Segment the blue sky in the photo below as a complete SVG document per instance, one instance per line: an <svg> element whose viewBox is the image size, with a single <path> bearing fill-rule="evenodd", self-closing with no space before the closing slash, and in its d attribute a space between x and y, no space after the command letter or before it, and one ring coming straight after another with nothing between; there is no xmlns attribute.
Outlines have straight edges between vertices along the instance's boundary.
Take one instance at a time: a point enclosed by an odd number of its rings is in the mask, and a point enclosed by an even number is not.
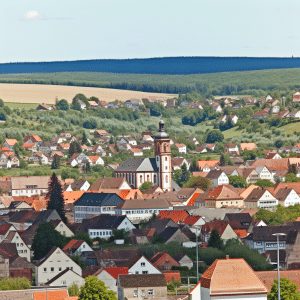
<svg viewBox="0 0 300 300"><path fill-rule="evenodd" d="M59 0L2 0L0 12L0 62L46 61L65 60L124 58L139 58L173 56L261 56L300 57L300 43L299 22L300 0L294 0L187 0L183 1L175 0Z"/></svg>

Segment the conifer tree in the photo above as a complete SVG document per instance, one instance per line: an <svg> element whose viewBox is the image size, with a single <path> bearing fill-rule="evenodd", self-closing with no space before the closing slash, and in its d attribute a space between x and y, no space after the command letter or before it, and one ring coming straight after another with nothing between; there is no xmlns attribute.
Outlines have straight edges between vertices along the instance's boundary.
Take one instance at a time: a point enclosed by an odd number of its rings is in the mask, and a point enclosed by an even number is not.
<svg viewBox="0 0 300 300"><path fill-rule="evenodd" d="M221 154L220 158L220 162L219 165L221 166L225 166L226 165L226 161L224 155L225 154Z"/></svg>
<svg viewBox="0 0 300 300"><path fill-rule="evenodd" d="M60 165L60 157L56 154L55 153L52 164L51 165L51 169L59 169Z"/></svg>
<svg viewBox="0 0 300 300"><path fill-rule="evenodd" d="M69 155L71 158L73 154L77 153L81 153L82 149L81 151L81 147L79 143L75 141L71 143L70 146L69 151Z"/></svg>
<svg viewBox="0 0 300 300"><path fill-rule="evenodd" d="M216 228L212 230L209 241L208 242L208 247L214 247L212 248L222 249L223 245L223 242L221 238L217 229Z"/></svg>
<svg viewBox="0 0 300 300"><path fill-rule="evenodd" d="M82 140L82 145L87 145L88 143L88 141L85 131L83 131Z"/></svg>
<svg viewBox="0 0 300 300"><path fill-rule="evenodd" d="M50 178L50 180L48 186L48 192L46 196L49 199L47 205L47 209L55 209L65 223L67 219L65 215L64 204L63 190L62 186L57 177L55 173L54 172Z"/></svg>

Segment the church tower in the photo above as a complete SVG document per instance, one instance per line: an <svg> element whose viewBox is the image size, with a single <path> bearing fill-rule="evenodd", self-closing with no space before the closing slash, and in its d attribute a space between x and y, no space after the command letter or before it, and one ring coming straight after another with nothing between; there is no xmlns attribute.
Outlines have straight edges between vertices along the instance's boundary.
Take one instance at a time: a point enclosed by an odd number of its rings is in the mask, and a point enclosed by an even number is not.
<svg viewBox="0 0 300 300"><path fill-rule="evenodd" d="M154 144L155 149L154 152L155 156L156 164L158 168L158 175L157 182L153 184L160 186L164 191L172 191L172 174L171 157L171 153L170 140L169 136L165 131L164 125L164 121L160 119L159 126L159 132L155 135Z"/></svg>

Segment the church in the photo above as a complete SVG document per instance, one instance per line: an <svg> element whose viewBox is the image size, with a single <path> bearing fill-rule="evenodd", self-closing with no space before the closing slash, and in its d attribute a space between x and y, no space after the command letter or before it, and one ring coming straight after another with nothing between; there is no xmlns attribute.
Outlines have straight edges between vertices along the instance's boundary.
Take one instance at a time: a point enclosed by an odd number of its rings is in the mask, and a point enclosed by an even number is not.
<svg viewBox="0 0 300 300"><path fill-rule="evenodd" d="M145 182L152 182L154 186L159 186L162 190L167 191L172 191L172 177L171 154L170 140L169 135L165 132L164 123L162 119L159 123L159 132L155 135L154 140L154 150L155 158L132 158L128 159L119 166L115 171L116 177L125 177L128 183L134 188L138 188Z"/></svg>

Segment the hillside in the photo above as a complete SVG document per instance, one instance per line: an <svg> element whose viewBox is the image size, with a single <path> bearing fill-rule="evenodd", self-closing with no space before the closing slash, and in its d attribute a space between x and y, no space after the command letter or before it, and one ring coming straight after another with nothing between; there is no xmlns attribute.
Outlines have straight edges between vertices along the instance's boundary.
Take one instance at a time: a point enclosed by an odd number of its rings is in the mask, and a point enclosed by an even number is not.
<svg viewBox="0 0 300 300"><path fill-rule="evenodd" d="M159 92L175 94L198 91L207 96L212 95L231 95L242 94L247 95L255 93L259 95L276 89L286 91L290 89L298 89L300 86L300 69L280 69L276 70L266 70L235 72L226 72L206 74L180 75L130 74L105 73L93 72L66 72L44 73L10 74L4 74L0 75L0 82L7 83L62 85L77 86L99 87L150 92Z"/></svg>
<svg viewBox="0 0 300 300"><path fill-rule="evenodd" d="M300 58L260 57L163 57L159 58L135 59L117 59L70 61L42 62L34 63L12 63L0 64L0 73L5 74L9 73L62 72L102 72L125 73L150 74L190 74L243 71L269 69L296 68L300 68Z"/></svg>

